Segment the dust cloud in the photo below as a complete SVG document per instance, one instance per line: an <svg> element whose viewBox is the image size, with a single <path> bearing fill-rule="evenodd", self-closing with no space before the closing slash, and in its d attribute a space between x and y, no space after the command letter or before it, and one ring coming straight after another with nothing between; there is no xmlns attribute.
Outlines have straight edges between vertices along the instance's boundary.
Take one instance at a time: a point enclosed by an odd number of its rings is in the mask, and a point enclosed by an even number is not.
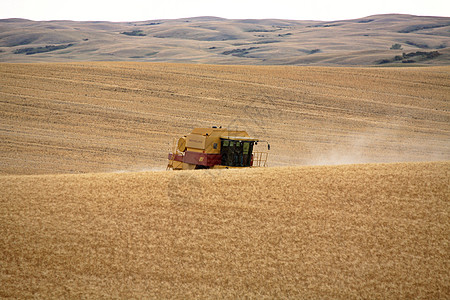
<svg viewBox="0 0 450 300"><path fill-rule="evenodd" d="M310 151L315 154L306 162L306 165L334 165L353 164L376 163L410 162L419 161L443 161L450 160L450 142L437 141L426 137L420 137L411 133L410 137L404 132L409 129L403 124L389 124L389 127L373 130L368 130L361 134L350 135L336 142L334 147L321 151Z"/></svg>

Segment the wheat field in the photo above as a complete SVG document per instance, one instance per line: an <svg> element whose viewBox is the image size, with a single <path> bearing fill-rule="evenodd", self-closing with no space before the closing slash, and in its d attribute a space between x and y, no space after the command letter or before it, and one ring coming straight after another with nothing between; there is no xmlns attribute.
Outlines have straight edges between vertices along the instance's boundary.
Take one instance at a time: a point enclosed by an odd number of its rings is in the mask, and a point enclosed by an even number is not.
<svg viewBox="0 0 450 300"><path fill-rule="evenodd" d="M270 166L365 163L370 162L435 161L450 159L450 110L448 98L450 94L450 67L410 68L350 68L271 66L229 66L106 62L102 63L32 64L0 64L0 174L42 174L156 170L165 168L169 143L197 127L223 126L232 129L248 130L249 135L271 142Z"/></svg>
<svg viewBox="0 0 450 300"><path fill-rule="evenodd" d="M0 298L250 298L254 299L273 298L355 299L360 298L447 299L450 295L449 279L449 163L410 163L299 167L278 167L261 169L131 173L113 174L0 176Z"/></svg>
<svg viewBox="0 0 450 300"><path fill-rule="evenodd" d="M186 64L85 62L81 63L0 64L0 298L34 298L49 299L72 298L176 298L322 299L391 298L450 299L449 213L450 143L450 67L398 68L351 68L268 66L223 66ZM192 128L213 125L245 130L251 135L270 142L269 168L237 170L208 170L165 172L168 147L173 138L189 133Z"/></svg>

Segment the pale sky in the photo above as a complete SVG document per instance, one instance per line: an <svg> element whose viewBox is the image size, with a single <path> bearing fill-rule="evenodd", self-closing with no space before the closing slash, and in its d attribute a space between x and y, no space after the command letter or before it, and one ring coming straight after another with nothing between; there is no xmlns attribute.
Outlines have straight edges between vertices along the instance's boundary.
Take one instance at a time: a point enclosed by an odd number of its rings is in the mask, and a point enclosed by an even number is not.
<svg viewBox="0 0 450 300"><path fill-rule="evenodd" d="M263 0L146 0L148 1L128 0L115 1L111 0L0 0L0 19L9 18L24 18L34 20L65 20L88 21L139 21L204 16L213 16L234 19L256 19L269 18L303 20L321 20L326 21L358 18L376 14L397 13L427 16L450 16L450 0L444 0L319 0L298 1L280 0L271 1Z"/></svg>

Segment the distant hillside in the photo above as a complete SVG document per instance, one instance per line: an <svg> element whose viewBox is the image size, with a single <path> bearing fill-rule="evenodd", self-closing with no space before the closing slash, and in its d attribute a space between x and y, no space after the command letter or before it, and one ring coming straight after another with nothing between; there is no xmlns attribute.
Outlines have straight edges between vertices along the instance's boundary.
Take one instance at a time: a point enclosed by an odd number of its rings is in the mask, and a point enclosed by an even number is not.
<svg viewBox="0 0 450 300"><path fill-rule="evenodd" d="M224 64L329 65L450 65L450 18L442 17L426 17L394 14L371 16L359 19L328 22L316 21L272 20L232 20L213 17L203 17L183 19L117 23L105 22L48 21L40 22L21 19L8 19L0 20L0 62L57 62L80 61L140 61Z"/></svg>

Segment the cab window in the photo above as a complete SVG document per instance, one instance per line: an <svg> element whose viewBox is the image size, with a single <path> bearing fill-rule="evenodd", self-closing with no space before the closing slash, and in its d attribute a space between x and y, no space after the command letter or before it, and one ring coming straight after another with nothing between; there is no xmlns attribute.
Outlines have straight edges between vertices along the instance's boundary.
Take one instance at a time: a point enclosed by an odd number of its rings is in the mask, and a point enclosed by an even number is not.
<svg viewBox="0 0 450 300"><path fill-rule="evenodd" d="M252 154L253 147L254 141L238 141L225 139L221 139L221 152L222 160L221 164L225 166L242 167L247 167L251 166Z"/></svg>

